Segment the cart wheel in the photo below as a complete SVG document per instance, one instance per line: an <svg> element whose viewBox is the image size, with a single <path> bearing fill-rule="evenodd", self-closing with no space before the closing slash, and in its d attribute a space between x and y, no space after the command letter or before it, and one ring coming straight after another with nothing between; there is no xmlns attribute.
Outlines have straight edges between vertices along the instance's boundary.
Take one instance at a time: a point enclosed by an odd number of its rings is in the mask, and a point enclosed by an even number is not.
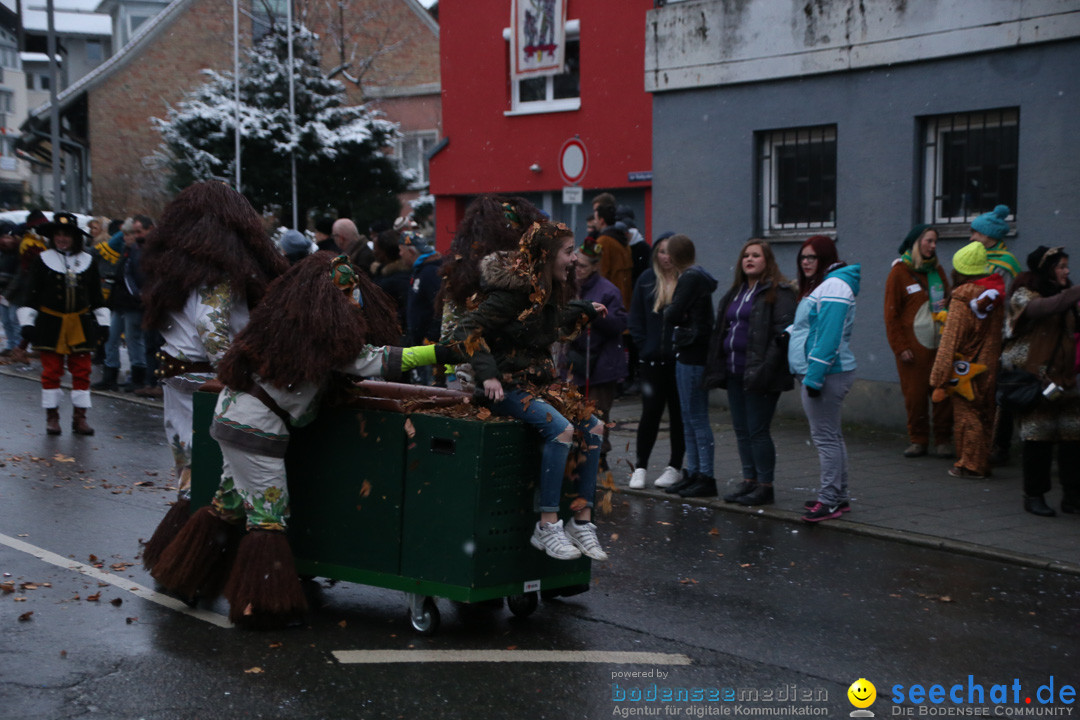
<svg viewBox="0 0 1080 720"><path fill-rule="evenodd" d="M524 618L530 616L537 608L539 601L539 595L535 592L531 592L519 595L512 595L507 597L507 605L514 616Z"/></svg>
<svg viewBox="0 0 1080 720"><path fill-rule="evenodd" d="M411 609L409 613L409 616L412 627L419 633L426 636L434 634L437 630L440 624L440 613L437 606L432 598L429 597L424 599L421 611L418 613Z"/></svg>

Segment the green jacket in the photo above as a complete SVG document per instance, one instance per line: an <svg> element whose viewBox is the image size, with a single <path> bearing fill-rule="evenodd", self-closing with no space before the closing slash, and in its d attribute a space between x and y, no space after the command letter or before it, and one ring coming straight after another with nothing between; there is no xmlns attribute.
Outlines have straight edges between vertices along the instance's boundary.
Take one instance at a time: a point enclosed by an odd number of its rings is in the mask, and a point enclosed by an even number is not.
<svg viewBox="0 0 1080 720"><path fill-rule="evenodd" d="M589 301L574 300L561 307L549 300L535 309L530 297L534 291L529 277L515 271L515 261L521 256L515 251L502 251L485 257L481 264L481 300L477 308L463 315L453 334L467 361L472 365L478 387L487 379L496 378L506 386L518 386L523 384L546 385L558 378L551 354L552 343L569 339L598 314Z"/></svg>

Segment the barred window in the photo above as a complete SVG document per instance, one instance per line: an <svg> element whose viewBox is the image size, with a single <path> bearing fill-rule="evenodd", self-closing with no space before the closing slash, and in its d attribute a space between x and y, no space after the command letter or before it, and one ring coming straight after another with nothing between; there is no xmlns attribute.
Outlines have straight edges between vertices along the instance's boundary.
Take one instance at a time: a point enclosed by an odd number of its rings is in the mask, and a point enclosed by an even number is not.
<svg viewBox="0 0 1080 720"><path fill-rule="evenodd" d="M1013 210L1013 220L1017 211L1019 110L1012 108L929 117L924 120L924 156L923 191L925 221L934 224L963 224L1000 204L1005 204Z"/></svg>
<svg viewBox="0 0 1080 720"><path fill-rule="evenodd" d="M785 129L760 133L758 140L761 184L760 197L762 230L764 235L811 229L831 229L836 227L836 168L837 134L835 125Z"/></svg>

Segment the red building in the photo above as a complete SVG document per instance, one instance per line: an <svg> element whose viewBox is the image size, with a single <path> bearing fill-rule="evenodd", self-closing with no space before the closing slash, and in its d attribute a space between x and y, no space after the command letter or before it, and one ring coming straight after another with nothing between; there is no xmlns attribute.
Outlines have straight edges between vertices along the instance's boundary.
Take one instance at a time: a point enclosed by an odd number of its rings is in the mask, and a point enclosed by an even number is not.
<svg viewBox="0 0 1080 720"><path fill-rule="evenodd" d="M475 0L439 4L443 139L430 159L431 193L436 196L437 247L445 251L470 199L482 193L521 195L583 234L593 197L603 191L613 192L619 204L633 208L639 230L651 240L652 98L644 89L645 18L654 0L566 0L566 70L562 75L512 82L510 75L510 40L511 0ZM584 203L575 207L563 204L563 187L568 185L561 171L561 150L574 137L584 146L587 162L579 182Z"/></svg>

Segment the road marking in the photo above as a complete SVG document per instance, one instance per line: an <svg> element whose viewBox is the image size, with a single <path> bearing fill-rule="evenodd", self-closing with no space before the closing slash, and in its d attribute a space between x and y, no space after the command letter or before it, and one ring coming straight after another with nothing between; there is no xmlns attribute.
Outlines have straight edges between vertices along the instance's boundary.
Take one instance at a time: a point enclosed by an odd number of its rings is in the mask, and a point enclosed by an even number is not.
<svg viewBox="0 0 1080 720"><path fill-rule="evenodd" d="M121 577L59 555L6 535L0 533L0 543L14 549L31 555L41 560L61 568L73 570L102 582L106 582L141 598L214 625L225 628L233 628L232 623L225 616L202 609L191 608L181 601L177 599L141 585L127 578Z"/></svg>
<svg viewBox="0 0 1080 720"><path fill-rule="evenodd" d="M595 651L492 650L342 650L331 652L341 664L428 663L476 663L481 662L540 663L590 663L613 664L691 665L689 656L678 654L639 652Z"/></svg>

